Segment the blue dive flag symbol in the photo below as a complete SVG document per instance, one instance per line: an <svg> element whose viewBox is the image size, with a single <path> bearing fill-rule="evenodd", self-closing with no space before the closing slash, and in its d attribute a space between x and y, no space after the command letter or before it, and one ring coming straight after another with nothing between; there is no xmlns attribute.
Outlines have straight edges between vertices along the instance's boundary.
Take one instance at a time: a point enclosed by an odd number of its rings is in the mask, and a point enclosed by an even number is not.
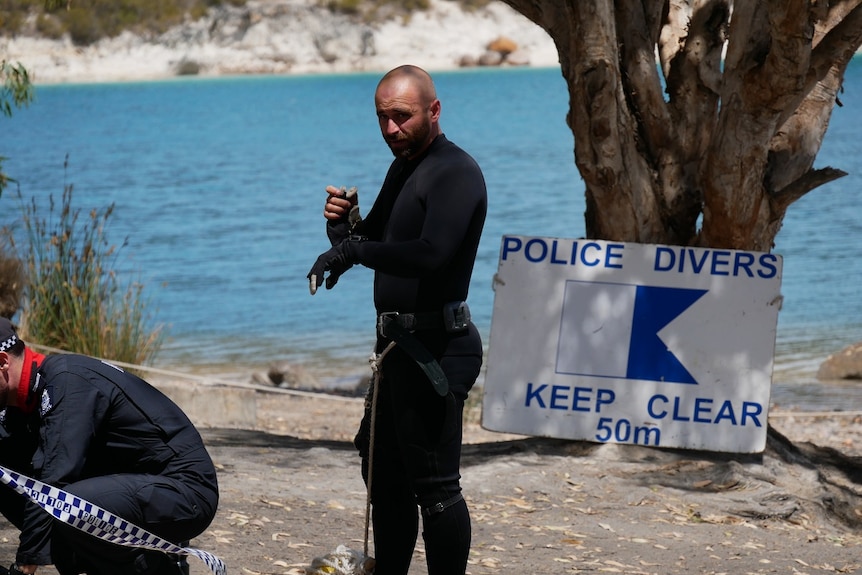
<svg viewBox="0 0 862 575"><path fill-rule="evenodd" d="M626 378L652 381L691 384L698 383L659 337L658 332L671 322L705 294L707 290L646 286L637 286L635 301Z"/></svg>

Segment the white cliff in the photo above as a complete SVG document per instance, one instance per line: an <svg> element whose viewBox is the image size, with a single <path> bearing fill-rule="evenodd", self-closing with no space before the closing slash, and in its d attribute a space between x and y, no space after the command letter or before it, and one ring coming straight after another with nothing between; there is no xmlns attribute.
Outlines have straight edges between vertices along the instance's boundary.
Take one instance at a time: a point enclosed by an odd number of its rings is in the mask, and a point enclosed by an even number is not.
<svg viewBox="0 0 862 575"><path fill-rule="evenodd" d="M0 37L0 60L23 63L36 83L123 81L167 78L183 74L210 76L249 74L297 74L384 71L403 63L412 63L433 71L478 64L501 65L558 66L557 50L547 33L502 2L493 2L475 11L464 11L452 0L432 0L430 10L413 14L409 20L397 19L379 23L367 24L320 7L316 0L252 0L244 7L222 7L211 10L206 18L177 27L157 37L143 38L129 33L86 47L75 46L67 39L57 41L28 37ZM489 44L500 37L513 41L518 49L507 55L487 51Z"/></svg>

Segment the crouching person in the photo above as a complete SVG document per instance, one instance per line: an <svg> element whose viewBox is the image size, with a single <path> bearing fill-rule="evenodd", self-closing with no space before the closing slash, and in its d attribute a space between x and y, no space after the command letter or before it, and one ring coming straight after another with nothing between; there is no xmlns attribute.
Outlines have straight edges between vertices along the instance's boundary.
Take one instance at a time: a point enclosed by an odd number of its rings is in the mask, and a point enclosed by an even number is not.
<svg viewBox="0 0 862 575"><path fill-rule="evenodd" d="M217 512L218 490L215 468L197 430L178 406L147 382L108 363L86 356L67 354L44 356L25 346L10 321L0 317L0 408L4 408L0 437L0 464L82 498L168 541L181 545L205 531ZM186 560L157 551L109 543L55 519L34 502L0 484L0 512L21 532L15 568L25 574L35 573L39 565L53 564L60 575L176 575L189 572Z"/></svg>

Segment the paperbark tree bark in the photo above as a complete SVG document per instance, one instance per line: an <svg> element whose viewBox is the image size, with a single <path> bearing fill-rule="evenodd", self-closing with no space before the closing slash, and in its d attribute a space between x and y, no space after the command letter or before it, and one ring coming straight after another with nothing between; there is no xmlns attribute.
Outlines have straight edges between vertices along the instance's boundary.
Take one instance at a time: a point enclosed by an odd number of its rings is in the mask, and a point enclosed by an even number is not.
<svg viewBox="0 0 862 575"><path fill-rule="evenodd" d="M570 97L570 109L566 120L575 138L574 159L586 186L586 234L592 239L770 251L788 207L808 192L847 174L836 167L813 168L840 91L846 67L862 43L862 0L751 0L735 3L730 0L502 0L547 31L556 44Z"/></svg>

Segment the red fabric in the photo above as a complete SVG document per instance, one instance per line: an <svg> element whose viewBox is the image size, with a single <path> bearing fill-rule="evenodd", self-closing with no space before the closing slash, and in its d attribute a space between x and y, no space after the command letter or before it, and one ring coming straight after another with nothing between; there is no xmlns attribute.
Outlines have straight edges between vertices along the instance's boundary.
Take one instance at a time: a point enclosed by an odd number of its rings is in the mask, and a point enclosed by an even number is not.
<svg viewBox="0 0 862 575"><path fill-rule="evenodd" d="M45 356L34 351L27 347L25 347L22 370L17 392L17 407L22 411L26 413L30 413L36 405L35 399L28 405L27 400L29 395L31 379L33 375L33 368L40 366Z"/></svg>

